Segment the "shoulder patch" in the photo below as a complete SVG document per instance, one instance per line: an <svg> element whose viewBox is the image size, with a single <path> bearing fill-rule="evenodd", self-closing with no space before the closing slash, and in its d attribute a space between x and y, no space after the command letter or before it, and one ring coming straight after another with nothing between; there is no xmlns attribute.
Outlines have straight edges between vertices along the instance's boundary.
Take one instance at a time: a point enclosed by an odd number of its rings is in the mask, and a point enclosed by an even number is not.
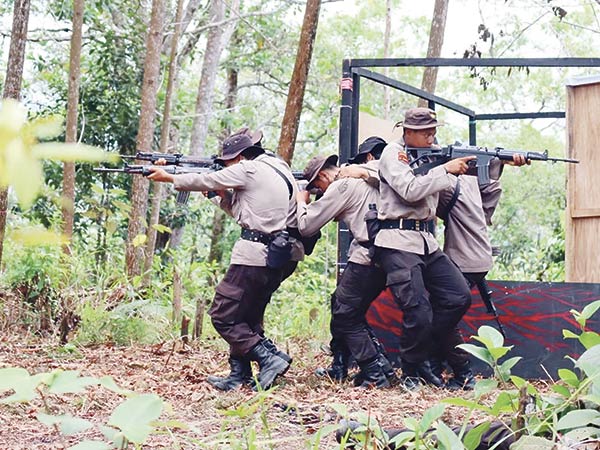
<svg viewBox="0 0 600 450"><path fill-rule="evenodd" d="M399 150L398 153L398 161L408 164L408 158L407 154L405 150Z"/></svg>
<svg viewBox="0 0 600 450"><path fill-rule="evenodd" d="M344 179L343 181L338 184L337 188L340 193L344 193L348 188L349 183L349 179Z"/></svg>

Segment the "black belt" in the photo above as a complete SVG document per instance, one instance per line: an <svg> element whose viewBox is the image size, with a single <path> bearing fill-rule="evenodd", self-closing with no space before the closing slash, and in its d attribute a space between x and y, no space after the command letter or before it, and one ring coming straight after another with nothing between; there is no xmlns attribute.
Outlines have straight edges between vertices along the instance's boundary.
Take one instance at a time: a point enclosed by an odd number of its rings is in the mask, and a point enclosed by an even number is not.
<svg viewBox="0 0 600 450"><path fill-rule="evenodd" d="M435 220L426 220L404 219L395 219L393 220L380 220L380 229L400 229L405 230L426 231L431 233L435 233Z"/></svg>
<svg viewBox="0 0 600 450"><path fill-rule="evenodd" d="M241 231L241 239L250 241L255 242L259 242L263 244L268 246L272 242L276 235L272 234L263 232L257 230L242 228Z"/></svg>

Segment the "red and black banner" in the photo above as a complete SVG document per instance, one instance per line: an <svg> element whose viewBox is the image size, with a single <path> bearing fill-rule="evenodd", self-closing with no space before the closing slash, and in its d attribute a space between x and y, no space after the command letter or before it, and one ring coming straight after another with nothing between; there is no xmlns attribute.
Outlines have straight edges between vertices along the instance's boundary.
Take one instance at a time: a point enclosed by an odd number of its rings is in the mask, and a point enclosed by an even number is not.
<svg viewBox="0 0 600 450"><path fill-rule="evenodd" d="M582 283L545 283L533 282L489 281L489 285L493 292L492 299L495 305L503 328L506 334L505 345L513 345L512 349L505 358L519 356L523 358L512 370L513 374L526 378L556 378L558 368L572 368L572 364L564 358L568 355L576 359L585 349L576 339L563 339L564 328L580 335L579 326L570 311L581 311L587 304L600 299L600 284ZM388 291L384 291L371 307L366 317L387 350L390 358L397 362L398 358L398 337L401 331L402 315ZM487 325L498 328L493 315L488 313L477 289L474 287L472 305L460 325L466 342L478 345L477 341L470 340L470 336L475 335L480 326ZM600 333L600 320L594 316L586 325L586 329ZM484 373L489 373L487 366L472 357L475 370Z"/></svg>

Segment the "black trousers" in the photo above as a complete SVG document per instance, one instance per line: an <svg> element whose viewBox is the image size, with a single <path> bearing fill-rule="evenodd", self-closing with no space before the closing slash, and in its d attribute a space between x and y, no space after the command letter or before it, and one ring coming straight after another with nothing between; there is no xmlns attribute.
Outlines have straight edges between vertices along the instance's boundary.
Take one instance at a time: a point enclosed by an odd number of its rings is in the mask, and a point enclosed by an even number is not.
<svg viewBox="0 0 600 450"><path fill-rule="evenodd" d="M337 287L331 299L331 322L330 327L332 335L332 351L349 352L359 364L360 363L374 359L378 354L371 338L371 332L365 316L371 304L385 287L385 274L380 268L349 262L344 271Z"/></svg>
<svg viewBox="0 0 600 450"><path fill-rule="evenodd" d="M264 336L263 320L266 307L275 291L281 282L282 271L270 268L240 265L230 265L222 281L217 285L215 295L208 313L216 330L230 345L230 352L232 356L241 357L248 353Z"/></svg>
<svg viewBox="0 0 600 450"><path fill-rule="evenodd" d="M464 278L459 270L441 250L426 255L422 255L393 249L377 248L376 257L387 277L387 285L390 289L395 301L403 313L402 334L400 338L400 353L403 360L409 363L420 363L430 358L432 349L437 348L443 349L445 342L471 304L470 292Z"/></svg>

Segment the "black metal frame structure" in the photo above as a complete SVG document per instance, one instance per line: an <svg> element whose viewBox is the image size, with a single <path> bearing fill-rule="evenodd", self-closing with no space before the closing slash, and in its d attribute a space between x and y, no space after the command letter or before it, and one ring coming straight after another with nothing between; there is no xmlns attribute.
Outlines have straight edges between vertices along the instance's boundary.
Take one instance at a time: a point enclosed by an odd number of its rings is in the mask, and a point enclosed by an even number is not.
<svg viewBox="0 0 600 450"><path fill-rule="evenodd" d="M477 121L546 118L565 118L565 111L518 113L477 114L475 111L410 85L370 70L367 68L404 67L545 67L551 68L560 67L600 67L600 58L483 58L477 59L461 58L388 58L384 59L347 59L343 60L342 77L342 95L340 111L339 138L339 163L345 163L357 152L358 142L358 130L361 80L364 79L384 85L427 100L430 108L434 109L438 105L462 114L468 118L469 136L469 145L477 145ZM347 252L350 242L350 234L345 224L340 223L338 230L338 273L347 263Z"/></svg>

